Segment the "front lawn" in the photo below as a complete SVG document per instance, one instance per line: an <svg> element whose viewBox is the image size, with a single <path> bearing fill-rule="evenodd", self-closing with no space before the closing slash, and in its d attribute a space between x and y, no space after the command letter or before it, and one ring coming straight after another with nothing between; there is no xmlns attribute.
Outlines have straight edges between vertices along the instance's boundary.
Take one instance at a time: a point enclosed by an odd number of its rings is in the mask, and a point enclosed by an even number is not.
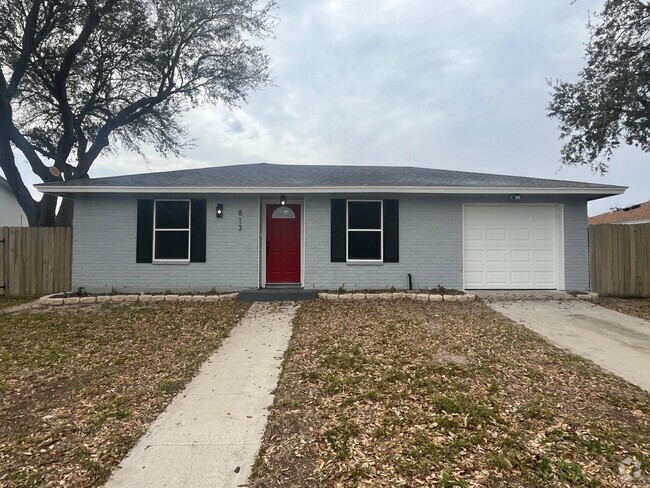
<svg viewBox="0 0 650 488"><path fill-rule="evenodd" d="M480 303L425 303L401 301L309 302L299 309L270 420L252 479L253 487L381 486L484 486L488 487L559 486L637 486L624 478L637 472L639 485L650 483L650 395L586 361L557 348L524 327L510 321ZM641 471L634 467L637 460L641 463Z"/></svg>
<svg viewBox="0 0 650 488"><path fill-rule="evenodd" d="M636 299L628 298L606 297L599 297L594 302L595 304L629 315L641 318L650 321L650 298L640 298Z"/></svg>
<svg viewBox="0 0 650 488"><path fill-rule="evenodd" d="M98 486L106 480L111 471L170 400L198 370L198 366L218 347L231 328L245 314L246 305L234 301L215 304L140 306L91 306L72 309L64 307L50 311L36 311L14 314L0 313L0 487L57 486Z"/></svg>
<svg viewBox="0 0 650 488"><path fill-rule="evenodd" d="M35 298L11 298L0 296L0 310L6 309L15 306L22 305L35 300Z"/></svg>

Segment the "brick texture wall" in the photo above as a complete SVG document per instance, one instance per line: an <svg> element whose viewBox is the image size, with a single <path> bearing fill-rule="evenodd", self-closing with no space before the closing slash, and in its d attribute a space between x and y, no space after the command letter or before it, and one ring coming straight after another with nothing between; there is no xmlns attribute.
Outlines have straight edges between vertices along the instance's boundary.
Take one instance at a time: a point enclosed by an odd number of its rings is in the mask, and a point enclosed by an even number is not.
<svg viewBox="0 0 650 488"><path fill-rule="evenodd" d="M207 262L181 265L135 263L137 203L138 195L81 195L75 199L73 270L73 287L83 286L90 291L109 291L113 288L123 291L206 290L214 287L219 290L233 290L257 287L259 274L259 205L257 196L207 196ZM305 237L304 284L307 289L335 289L342 285L347 289L408 287L408 273L412 274L414 288L432 288L438 286L462 288L462 203L512 203L508 196L468 195L364 195L364 199L398 198L400 202L400 262L380 265L350 265L330 262L330 198L359 198L354 195L306 195L304 199ZM568 290L588 290L587 200L577 196L557 197L523 195L520 203L562 203L564 207L564 225L565 283ZM224 218L215 219L216 203L224 203ZM242 230L238 231L240 208L242 212Z"/></svg>
<svg viewBox="0 0 650 488"><path fill-rule="evenodd" d="M75 201L73 243L73 287L85 286L88 291L110 291L113 287L122 291L208 290L214 287L220 290L227 290L258 287L258 196L207 196L207 254L205 263L173 264L136 263L136 243L137 195L103 195L99 194L78 196ZM224 217L218 220L215 215L217 202L224 204ZM242 231L238 230L240 208L242 212ZM189 198L179 194L178 198Z"/></svg>
<svg viewBox="0 0 650 488"><path fill-rule="evenodd" d="M462 264L462 225L463 203L513 203L507 195L385 195L363 195L366 199L400 198L400 262L380 265L352 265L330 262L330 198L359 198L358 195L308 195L305 200L306 234L306 253L305 288L334 289L343 286L347 289L382 288L404 288L408 286L408 274L411 273L414 288L432 288L440 285L459 289L463 287ZM562 203L564 210L564 228L565 282L567 290L588 290L587 200L582 197L552 197L541 195L523 195L518 204L535 203Z"/></svg>

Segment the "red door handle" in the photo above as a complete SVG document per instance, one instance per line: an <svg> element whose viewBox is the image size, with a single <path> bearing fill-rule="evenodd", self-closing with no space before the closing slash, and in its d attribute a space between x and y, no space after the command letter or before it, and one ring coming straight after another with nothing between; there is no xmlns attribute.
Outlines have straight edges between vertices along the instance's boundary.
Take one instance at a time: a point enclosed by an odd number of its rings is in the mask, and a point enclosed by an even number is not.
<svg viewBox="0 0 650 488"><path fill-rule="evenodd" d="M270 243L267 239L266 244L266 254L267 258L269 255L270 247Z"/></svg>

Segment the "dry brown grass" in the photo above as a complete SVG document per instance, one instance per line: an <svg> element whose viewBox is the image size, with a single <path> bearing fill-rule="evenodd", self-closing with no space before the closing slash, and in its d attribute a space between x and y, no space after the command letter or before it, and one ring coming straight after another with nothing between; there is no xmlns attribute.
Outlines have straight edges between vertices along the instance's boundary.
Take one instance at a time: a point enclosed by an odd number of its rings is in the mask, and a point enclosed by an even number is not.
<svg viewBox="0 0 650 488"><path fill-rule="evenodd" d="M11 298L0 296L0 311L4 310L11 307L22 305L35 300L35 298Z"/></svg>
<svg viewBox="0 0 650 488"><path fill-rule="evenodd" d="M650 298L640 298L636 299L628 298L604 297L600 297L594 301L595 304L626 314L644 319L650 321Z"/></svg>
<svg viewBox="0 0 650 488"><path fill-rule="evenodd" d="M447 486L525 487L536 486L638 486L624 480L619 471L620 463L629 456L642 462L641 484L649 483L650 395L586 361L556 348L529 330L510 321L480 303L352 302L316 302L307 303L299 310L276 398L252 480L255 487L378 486Z"/></svg>
<svg viewBox="0 0 650 488"><path fill-rule="evenodd" d="M196 372L201 362L218 347L231 328L243 315L248 306L237 302L225 302L220 304L139 306L98 306L7 314L0 314L0 487L58 486L96 486L106 480L112 470L173 396Z"/></svg>

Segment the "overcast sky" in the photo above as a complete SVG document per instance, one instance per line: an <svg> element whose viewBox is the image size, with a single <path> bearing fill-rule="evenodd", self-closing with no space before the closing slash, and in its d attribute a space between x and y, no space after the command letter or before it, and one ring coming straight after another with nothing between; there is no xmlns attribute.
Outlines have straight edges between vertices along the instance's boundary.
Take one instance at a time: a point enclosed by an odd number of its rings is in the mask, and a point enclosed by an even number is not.
<svg viewBox="0 0 650 488"><path fill-rule="evenodd" d="M557 122L545 117L549 96L548 77L574 81L582 65L588 13L601 9L601 0L492 0L280 0L275 38L264 42L272 61L274 86L251 94L248 104L232 112L222 107L203 107L184 117L197 146L184 157L164 160L148 150L148 163L137 155L125 153L100 159L90 173L95 176L255 162L315 164L354 164L405 165L585 181L630 186L624 195L591 202L590 214L650 199L650 156L630 147L618 151L612 161L610 173L604 177L593 175L588 168L560 168Z"/></svg>

